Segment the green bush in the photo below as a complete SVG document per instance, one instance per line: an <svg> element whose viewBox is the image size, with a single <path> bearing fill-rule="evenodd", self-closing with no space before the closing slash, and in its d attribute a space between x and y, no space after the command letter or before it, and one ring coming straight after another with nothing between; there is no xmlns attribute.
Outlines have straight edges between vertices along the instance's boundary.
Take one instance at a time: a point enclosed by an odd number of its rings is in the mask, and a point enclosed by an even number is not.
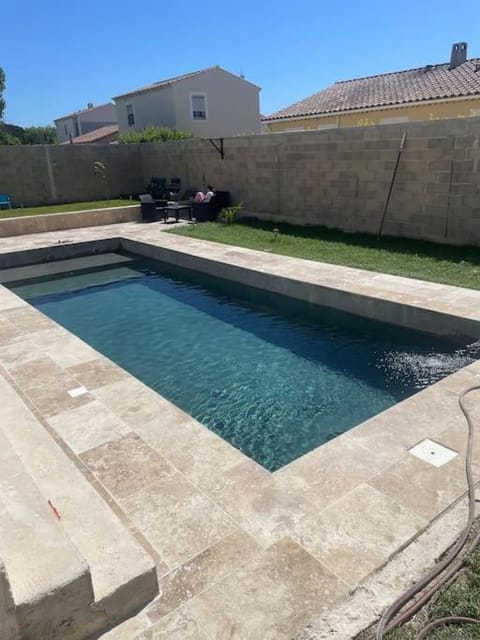
<svg viewBox="0 0 480 640"><path fill-rule="evenodd" d="M229 225L234 222L237 215L243 207L242 202L238 205L234 206L226 207L221 210L218 215L218 222Z"/></svg>
<svg viewBox="0 0 480 640"><path fill-rule="evenodd" d="M118 142L124 144L133 143L156 142L175 140L184 140L192 138L194 136L187 132L176 129L171 129L167 127L151 126L138 131L134 131L127 133L121 134L118 139Z"/></svg>
<svg viewBox="0 0 480 640"><path fill-rule="evenodd" d="M1 131L0 132L0 145L17 145L21 144L21 140L17 137L5 132Z"/></svg>
<svg viewBox="0 0 480 640"><path fill-rule="evenodd" d="M0 144L12 145L13 144L57 144L57 139L55 127L51 126L31 127L23 128L19 126L0 122Z"/></svg>

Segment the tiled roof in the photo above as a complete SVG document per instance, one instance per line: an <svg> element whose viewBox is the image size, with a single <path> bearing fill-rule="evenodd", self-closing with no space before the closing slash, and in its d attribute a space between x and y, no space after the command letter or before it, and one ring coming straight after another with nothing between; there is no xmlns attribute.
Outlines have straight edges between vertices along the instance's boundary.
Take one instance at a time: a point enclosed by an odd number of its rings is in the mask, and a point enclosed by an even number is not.
<svg viewBox="0 0 480 640"><path fill-rule="evenodd" d="M177 82L214 70L220 70L230 75L243 80L245 82L254 86L257 86L240 76L236 76L218 65L210 67L159 81L131 91L112 97L113 100L131 95L149 91L159 88L165 87Z"/></svg>
<svg viewBox="0 0 480 640"><path fill-rule="evenodd" d="M118 125L108 125L76 137L72 139L72 144L78 144L93 143L102 141L104 138L112 136L117 133L118 133L119 129ZM71 144L67 141L61 144Z"/></svg>
<svg viewBox="0 0 480 640"><path fill-rule="evenodd" d="M92 107L88 107L84 109L76 111L61 117L54 120L54 122L60 121L64 119L71 118L97 109L103 107L110 106L114 106L111 102L99 105L96 105Z"/></svg>
<svg viewBox="0 0 480 640"><path fill-rule="evenodd" d="M150 90L163 87L179 81L184 80L203 73L215 69L221 68L217 65L192 72L160 81L145 86L123 94L118 95L113 98L114 100L121 97Z"/></svg>
<svg viewBox="0 0 480 640"><path fill-rule="evenodd" d="M320 114L325 114L392 105L400 105L416 102L480 95L480 58L468 60L456 68L449 70L449 64L430 65L420 68L339 82L307 98L267 116L265 120L271 120Z"/></svg>

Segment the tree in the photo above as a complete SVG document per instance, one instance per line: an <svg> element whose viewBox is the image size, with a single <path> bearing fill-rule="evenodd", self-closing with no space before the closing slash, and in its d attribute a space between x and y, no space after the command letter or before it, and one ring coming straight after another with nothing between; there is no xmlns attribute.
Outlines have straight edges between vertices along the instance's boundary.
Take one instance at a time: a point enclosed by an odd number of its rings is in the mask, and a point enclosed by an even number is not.
<svg viewBox="0 0 480 640"><path fill-rule="evenodd" d="M4 145L8 145L21 144L22 140L23 129L20 127L0 122L0 144Z"/></svg>
<svg viewBox="0 0 480 640"><path fill-rule="evenodd" d="M121 134L118 139L118 143L133 143L154 142L158 142L170 140L184 140L192 138L193 134L176 129L171 129L167 127L151 126L142 130Z"/></svg>
<svg viewBox="0 0 480 640"><path fill-rule="evenodd" d="M57 144L56 128L52 126L44 126L23 128L19 126L0 122L0 144L8 145L15 144Z"/></svg>
<svg viewBox="0 0 480 640"><path fill-rule="evenodd" d="M7 132L0 130L0 145L18 145L22 144L19 138L18 138Z"/></svg>
<svg viewBox="0 0 480 640"><path fill-rule="evenodd" d="M5 109L6 104L4 98L3 99L3 94L5 87L5 74L2 68L0 66L0 120L2 120Z"/></svg>
<svg viewBox="0 0 480 640"><path fill-rule="evenodd" d="M20 138L23 144L57 144L57 137L56 128L53 126L33 126L24 128L22 136Z"/></svg>

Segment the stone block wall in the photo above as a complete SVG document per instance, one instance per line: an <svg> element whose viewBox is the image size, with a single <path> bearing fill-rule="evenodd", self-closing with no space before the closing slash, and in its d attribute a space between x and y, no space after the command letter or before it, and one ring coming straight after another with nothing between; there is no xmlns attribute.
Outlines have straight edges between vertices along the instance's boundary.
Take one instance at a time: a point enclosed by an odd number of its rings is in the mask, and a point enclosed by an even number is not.
<svg viewBox="0 0 480 640"><path fill-rule="evenodd" d="M6 191L17 201L41 203L103 198L103 186L93 174L92 166L95 159L106 163L112 197L142 190L152 176L181 177L183 187L200 188L210 182L220 190L230 191L234 202L243 202L245 211L262 218L304 225L324 225L348 231L376 233L380 225L403 132L407 132L405 148L401 158L384 226L384 234L432 240L439 242L480 245L480 117L320 131L308 131L224 138L224 160L208 139L139 145L69 145L50 147L0 147L0 192Z"/></svg>
<svg viewBox="0 0 480 640"><path fill-rule="evenodd" d="M353 232L378 233L392 178L403 132L407 134L383 229L384 234L430 240L447 243L480 245L480 118L473 117L415 123L323 131L296 132L224 139L224 160L207 140L192 140L180 144L150 145L141 149L145 175L178 175L187 186L201 186L210 182L219 189L230 191L234 202L243 202L246 211L261 218L303 225L324 225Z"/></svg>
<svg viewBox="0 0 480 640"><path fill-rule="evenodd" d="M120 194L140 192L144 189L142 168L139 145L29 145L0 146L0 193L7 193L16 206L46 205L55 203L102 200L106 197L105 185L101 179L93 173L93 163L97 161L103 162L107 169L107 182L109 198L118 198Z"/></svg>

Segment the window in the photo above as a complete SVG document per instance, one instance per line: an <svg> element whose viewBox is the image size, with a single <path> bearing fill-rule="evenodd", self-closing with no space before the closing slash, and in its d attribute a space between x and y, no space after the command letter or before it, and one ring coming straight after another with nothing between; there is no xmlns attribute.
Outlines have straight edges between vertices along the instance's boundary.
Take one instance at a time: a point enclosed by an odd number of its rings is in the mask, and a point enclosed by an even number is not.
<svg viewBox="0 0 480 640"><path fill-rule="evenodd" d="M128 126L133 126L135 125L135 121L133 109L133 105L126 105L127 119Z"/></svg>
<svg viewBox="0 0 480 640"><path fill-rule="evenodd" d="M64 129L65 135L68 135L68 131L67 126L68 125L64 124Z"/></svg>
<svg viewBox="0 0 480 640"><path fill-rule="evenodd" d="M191 94L190 99L191 97L192 120L207 120L206 96L205 94Z"/></svg>

